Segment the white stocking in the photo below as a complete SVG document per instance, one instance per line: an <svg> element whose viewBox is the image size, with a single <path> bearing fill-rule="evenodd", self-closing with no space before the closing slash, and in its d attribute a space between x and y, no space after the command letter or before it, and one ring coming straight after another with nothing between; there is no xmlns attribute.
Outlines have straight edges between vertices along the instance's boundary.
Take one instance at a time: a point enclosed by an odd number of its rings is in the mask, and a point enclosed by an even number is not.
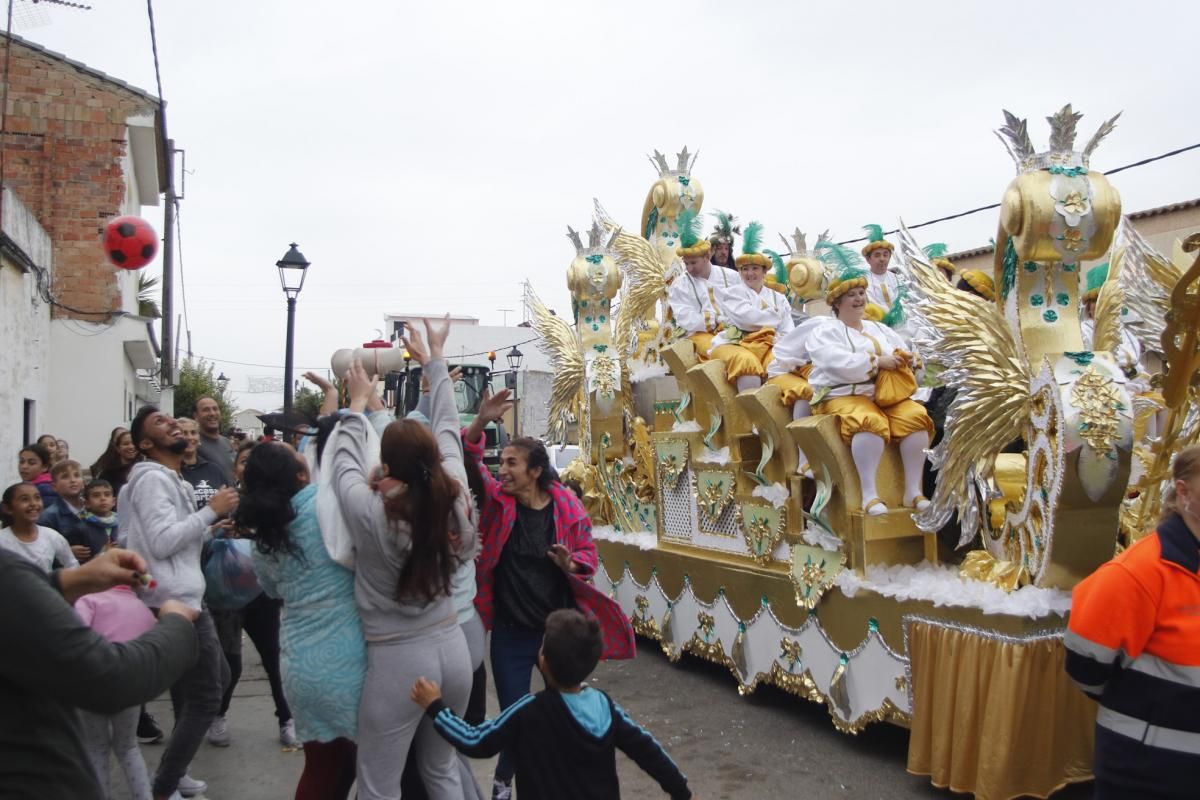
<svg viewBox="0 0 1200 800"><path fill-rule="evenodd" d="M884 440L876 434L864 432L853 435L851 442L851 453L859 477L864 507L872 500L878 498L876 478L884 448ZM886 513L887 507L881 503L877 503L867 512L874 515Z"/></svg>
<svg viewBox="0 0 1200 800"><path fill-rule="evenodd" d="M756 389L762 386L762 381L761 377L754 375L739 376L736 380L736 387L739 392L749 389Z"/></svg>
<svg viewBox="0 0 1200 800"><path fill-rule="evenodd" d="M926 457L924 451L929 445L929 436L927 432L922 430L904 437L899 444L905 480L904 505L912 506L915 497L922 494L922 485L923 469Z"/></svg>
<svg viewBox="0 0 1200 800"><path fill-rule="evenodd" d="M797 420L806 417L811 416L811 407L808 401L801 399L797 399L793 407L793 420ZM798 455L797 472L812 477L812 472L808 465L808 460L802 449L798 447L797 449Z"/></svg>

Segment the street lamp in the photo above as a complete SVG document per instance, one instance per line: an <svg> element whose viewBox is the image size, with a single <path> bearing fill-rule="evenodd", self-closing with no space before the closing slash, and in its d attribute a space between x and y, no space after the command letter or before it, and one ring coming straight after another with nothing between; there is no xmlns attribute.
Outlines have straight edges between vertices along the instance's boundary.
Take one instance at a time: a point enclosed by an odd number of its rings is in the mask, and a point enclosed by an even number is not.
<svg viewBox="0 0 1200 800"><path fill-rule="evenodd" d="M222 371L216 379L216 383L220 392L223 395L227 387L229 380L226 375Z"/></svg>
<svg viewBox="0 0 1200 800"><path fill-rule="evenodd" d="M284 416L289 419L293 404L293 387L292 383L294 338L294 324L296 299L303 286L307 268L311 265L299 251L296 243L291 243L289 250L282 259L276 262L283 290L287 298L287 323L284 384Z"/></svg>
<svg viewBox="0 0 1200 800"><path fill-rule="evenodd" d="M510 370L515 371L519 371L523 357L523 353L514 345L506 356Z"/></svg>

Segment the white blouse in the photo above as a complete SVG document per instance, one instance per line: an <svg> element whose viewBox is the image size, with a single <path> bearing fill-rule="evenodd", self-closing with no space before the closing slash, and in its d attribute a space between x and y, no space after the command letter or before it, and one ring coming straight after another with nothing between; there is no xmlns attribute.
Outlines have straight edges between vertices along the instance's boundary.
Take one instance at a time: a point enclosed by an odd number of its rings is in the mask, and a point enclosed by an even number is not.
<svg viewBox="0 0 1200 800"><path fill-rule="evenodd" d="M768 378L789 373L810 363L809 341L812 331L818 326L830 324L842 324L834 317L819 316L806 319L786 335L776 341L773 349L774 357L767 369Z"/></svg>
<svg viewBox="0 0 1200 800"><path fill-rule="evenodd" d="M791 315L791 306L784 295L764 286L757 292L753 291L741 280L727 287L713 287L716 303L720 309L723 322L747 333L754 332L770 327L775 330L777 338L791 331L795 327ZM724 332L713 338L712 348L731 343L736 343L736 339L728 338Z"/></svg>
<svg viewBox="0 0 1200 800"><path fill-rule="evenodd" d="M685 271L675 278L668 289L668 302L677 325L689 334L701 332L714 332L719 329L722 321L720 311L714 301L713 288L731 285L731 277L728 270L713 266L708 280L693 277Z"/></svg>
<svg viewBox="0 0 1200 800"><path fill-rule="evenodd" d="M866 292L868 302L881 306L885 311L889 310L899 295L900 287L898 274L889 269L882 275L877 275L872 271L868 270L866 275L868 284Z"/></svg>
<svg viewBox="0 0 1200 800"><path fill-rule="evenodd" d="M816 391L826 388L825 398L855 395L874 398L878 356L892 355L898 350L906 350L903 340L886 325L863 319L861 332L839 321L835 320L831 323L815 327L808 336L807 346L813 365L808 381Z"/></svg>

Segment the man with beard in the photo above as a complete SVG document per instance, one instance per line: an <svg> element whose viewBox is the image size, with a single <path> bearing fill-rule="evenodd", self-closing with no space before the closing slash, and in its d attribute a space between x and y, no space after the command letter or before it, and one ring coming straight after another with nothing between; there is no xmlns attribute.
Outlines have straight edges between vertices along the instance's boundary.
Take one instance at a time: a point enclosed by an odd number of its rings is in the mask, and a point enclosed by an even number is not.
<svg viewBox="0 0 1200 800"><path fill-rule="evenodd" d="M176 419L148 405L139 410L131 425L131 436L144 460L133 466L121 498L121 521L128 548L142 556L156 584L142 595L147 605L156 612L168 599L177 600L200 613L194 624L199 646L199 660L170 690L177 722L152 782L154 798L170 798L178 789L192 794L202 792L205 787L185 774L216 715L229 674L211 616L202 606L205 582L201 567L201 549L217 519L237 508L238 492L227 486L213 493L206 507L197 510L193 488L180 475L183 455L189 445Z"/></svg>
<svg viewBox="0 0 1200 800"><path fill-rule="evenodd" d="M711 247L711 255L710 260L712 265L726 268L736 273L737 267L732 252L734 237L740 234L740 226L736 224L736 216L718 210L715 215L717 221L709 238L709 243Z"/></svg>

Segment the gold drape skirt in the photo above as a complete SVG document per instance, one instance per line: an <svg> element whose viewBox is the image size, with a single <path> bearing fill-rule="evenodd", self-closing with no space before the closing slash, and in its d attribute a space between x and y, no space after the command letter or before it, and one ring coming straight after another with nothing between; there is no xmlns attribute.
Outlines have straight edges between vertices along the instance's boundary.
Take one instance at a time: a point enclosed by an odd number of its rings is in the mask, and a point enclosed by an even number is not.
<svg viewBox="0 0 1200 800"><path fill-rule="evenodd" d="M907 769L913 774L928 775L935 786L974 794L980 800L1003 800L1024 795L1043 797L1067 784L1091 779L1096 707L1069 679L1064 669L1065 650L1060 637L1048 636L1018 639L949 624L917 618L908 622L908 646L911 663L913 710Z"/></svg>

